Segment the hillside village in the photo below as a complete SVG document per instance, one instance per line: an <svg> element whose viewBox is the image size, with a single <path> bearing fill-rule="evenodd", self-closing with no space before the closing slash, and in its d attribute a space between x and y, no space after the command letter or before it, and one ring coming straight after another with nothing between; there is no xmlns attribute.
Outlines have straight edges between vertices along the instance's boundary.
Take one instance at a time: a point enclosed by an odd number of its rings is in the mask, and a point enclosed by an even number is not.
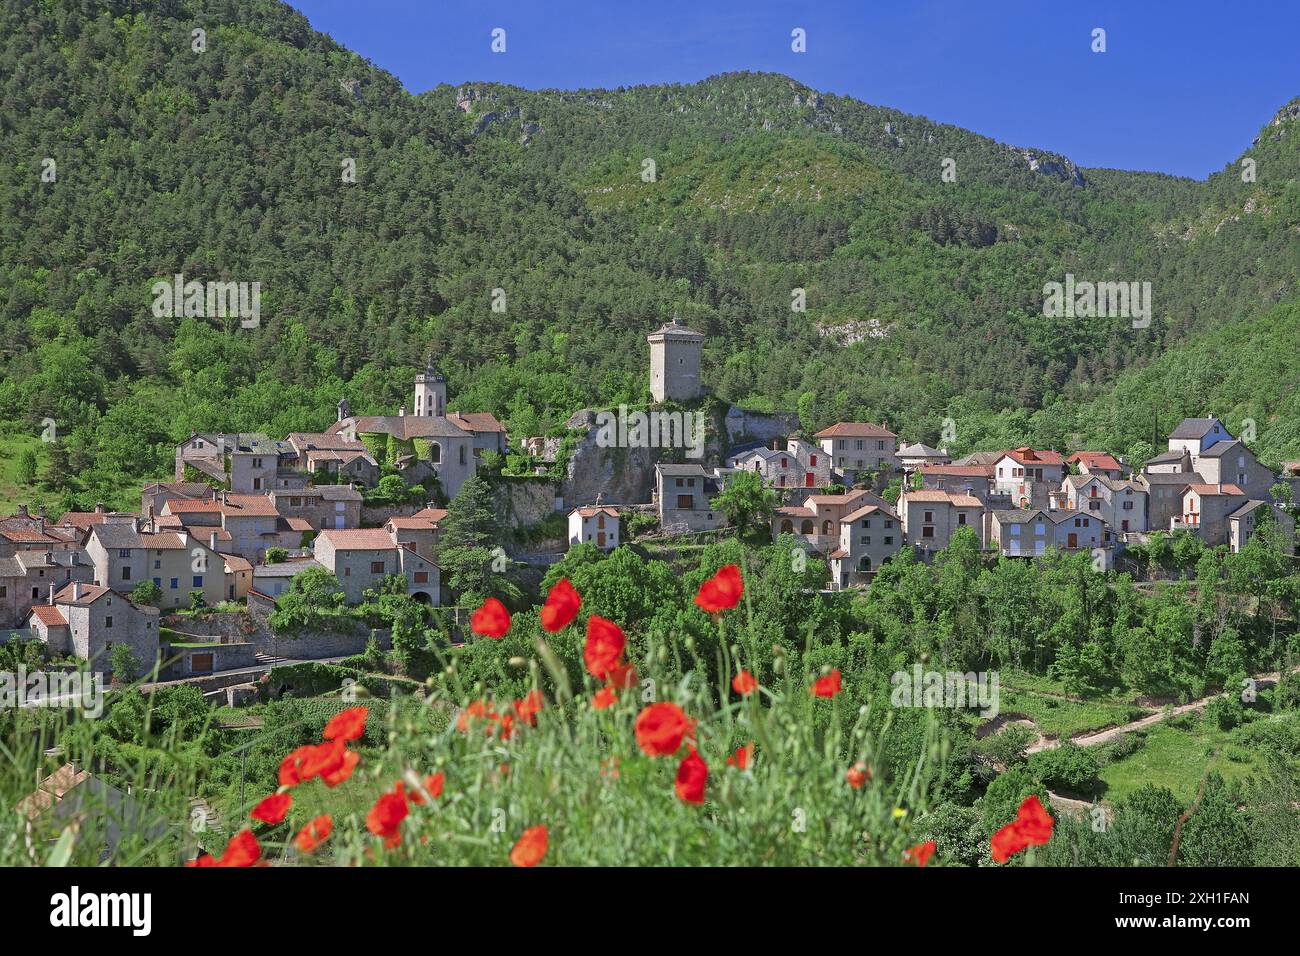
<svg viewBox="0 0 1300 956"><path fill-rule="evenodd" d="M279 439L263 434L194 434L176 446L174 480L144 485L139 512L67 512L56 521L22 507L0 521L0 627L39 640L52 655L70 655L106 669L113 646L124 643L146 671L163 657L165 674L182 679L274 661L266 618L299 574L316 567L332 574L348 605L358 605L396 580L411 601L432 608L457 602L440 577L437 546L448 503L490 456L502 456L512 447L503 425L490 413L448 412L447 381L430 360L414 379L411 405L390 416L356 416L342 400L335 424L322 433L294 432ZM1274 474L1217 417L1184 419L1168 436L1168 449L1145 462L1128 462L1103 450L1003 449L975 452L953 460L946 450L904 440L884 424L839 421L813 433L735 442L715 460L683 461L683 441L655 441L649 501L553 500L552 517L566 517L566 537L541 563L559 560L559 547L588 543L610 552L639 535L662 538L725 533L729 517L714 501L739 474L753 473L779 502L765 518L773 538L788 534L808 555L828 562L832 589L866 587L881 566L907 548L928 562L962 529L970 529L984 552L1016 559L1040 556L1050 549L1091 554L1098 570L1115 568L1127 547L1146 543L1153 532L1188 532L1209 547L1240 551L1265 513L1294 540L1293 500L1300 495L1300 462L1287 462ZM709 394L699 377L702 335L676 319L649 335L651 409L692 408ZM250 611L257 635L190 641L164 636L163 615L218 607ZM416 505L384 504L367 497L385 476L398 475ZM306 644L294 651L302 658L356 652L363 638ZM519 436L513 444L537 462L549 439ZM786 418L742 413L742 420L776 430ZM153 602L140 600L139 585L152 582Z"/></svg>

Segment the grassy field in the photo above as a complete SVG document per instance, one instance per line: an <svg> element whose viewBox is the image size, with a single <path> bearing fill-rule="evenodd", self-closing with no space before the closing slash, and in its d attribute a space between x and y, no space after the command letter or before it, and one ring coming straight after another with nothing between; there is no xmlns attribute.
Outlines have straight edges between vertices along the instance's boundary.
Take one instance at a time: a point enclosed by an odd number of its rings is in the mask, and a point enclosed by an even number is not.
<svg viewBox="0 0 1300 956"><path fill-rule="evenodd" d="M12 433L8 436L0 437L0 514L14 514L19 504L27 504L34 514L40 505L45 505L53 518L59 496L33 487L19 484L17 474L20 459L23 453L29 449L36 452L38 475L45 465L44 444L37 435L18 435Z"/></svg>
<svg viewBox="0 0 1300 956"><path fill-rule="evenodd" d="M1067 736L1126 723L1148 712L1121 702L1103 701L1074 701L1045 695L1031 691L1011 690L1002 686L1000 708L1002 713L1024 713L1037 724L1041 733L1047 736Z"/></svg>
<svg viewBox="0 0 1300 956"><path fill-rule="evenodd" d="M1256 768L1256 759L1251 752L1237 742L1240 729L1223 731L1199 718L1187 729L1160 724L1148 731L1145 745L1133 755L1103 768L1100 777L1107 787L1105 801L1113 802L1148 784L1166 787L1182 800L1189 801L1194 798L1200 780L1210 770L1216 771L1229 783L1249 777Z"/></svg>

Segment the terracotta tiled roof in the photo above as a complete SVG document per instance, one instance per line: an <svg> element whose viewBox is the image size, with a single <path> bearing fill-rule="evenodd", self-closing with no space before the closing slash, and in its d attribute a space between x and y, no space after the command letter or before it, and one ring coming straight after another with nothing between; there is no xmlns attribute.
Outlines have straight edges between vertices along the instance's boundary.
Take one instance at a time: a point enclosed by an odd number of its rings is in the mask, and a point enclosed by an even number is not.
<svg viewBox="0 0 1300 956"><path fill-rule="evenodd" d="M502 423L490 413L484 412L450 412L447 417L462 429L474 433L504 433L506 430Z"/></svg>
<svg viewBox="0 0 1300 956"><path fill-rule="evenodd" d="M140 536L142 547L157 550L172 550L183 549L188 546L180 534L173 532L164 532L153 534L143 532Z"/></svg>
<svg viewBox="0 0 1300 956"><path fill-rule="evenodd" d="M66 618L57 606L46 604L33 605L30 616L39 620L48 626L66 626L68 622Z"/></svg>
<svg viewBox="0 0 1300 956"><path fill-rule="evenodd" d="M432 519L412 516L392 516L385 522L397 529L420 530L433 530L437 528L437 522Z"/></svg>
<svg viewBox="0 0 1300 956"><path fill-rule="evenodd" d="M1065 460L1069 463L1077 462L1091 470L1121 470L1121 464L1108 453L1095 451L1076 451Z"/></svg>
<svg viewBox="0 0 1300 956"><path fill-rule="evenodd" d="M1238 486L1234 484L1225 484L1221 485L1211 484L1196 484L1194 483L1189 485L1190 489L1203 496L1215 496L1219 495L1234 496L1245 496L1244 491Z"/></svg>
<svg viewBox="0 0 1300 956"><path fill-rule="evenodd" d="M260 516L265 517L278 516L278 512L273 502L268 498L262 495L244 495L228 494L220 507L224 516Z"/></svg>
<svg viewBox="0 0 1300 956"><path fill-rule="evenodd" d="M104 512L70 512L64 513L60 519L59 524L64 526L73 527L83 531L94 525L103 523L107 516Z"/></svg>
<svg viewBox="0 0 1300 956"><path fill-rule="evenodd" d="M945 503L957 507L982 507L982 503L975 497L963 494L955 494L940 490L909 490L904 493L904 497L909 502L934 503Z"/></svg>
<svg viewBox="0 0 1300 956"><path fill-rule="evenodd" d="M859 519L878 512L887 517L897 519L897 515L888 509L875 505L868 505L845 515L841 520L844 523L851 523Z"/></svg>
<svg viewBox="0 0 1300 956"><path fill-rule="evenodd" d="M920 464L919 469L920 473L924 476L930 475L958 477L978 477L991 478L993 474L993 465Z"/></svg>
<svg viewBox="0 0 1300 956"><path fill-rule="evenodd" d="M220 504L214 500L178 499L173 499L168 501L162 506L165 513L174 514L194 513L207 512L213 513L221 511Z"/></svg>
<svg viewBox="0 0 1300 956"><path fill-rule="evenodd" d="M584 518L589 518L601 513L617 518L619 517L619 512L614 508L606 506L600 507L592 507L580 508L574 509Z"/></svg>
<svg viewBox="0 0 1300 956"><path fill-rule="evenodd" d="M389 534L382 529L329 529L321 532L316 540L327 540L338 550L389 550L398 547Z"/></svg>
<svg viewBox="0 0 1300 956"><path fill-rule="evenodd" d="M882 426L871 423L840 422L816 433L814 437L823 438L896 437L895 433Z"/></svg>
<svg viewBox="0 0 1300 956"><path fill-rule="evenodd" d="M1003 454L1022 464L1035 464L1058 465L1064 464L1064 458L1060 453L1052 450L1036 450L1025 446L1004 451Z"/></svg>
<svg viewBox="0 0 1300 956"><path fill-rule="evenodd" d="M428 507L421 510L412 515L413 518L426 518L438 522L446 518L449 512L445 509Z"/></svg>

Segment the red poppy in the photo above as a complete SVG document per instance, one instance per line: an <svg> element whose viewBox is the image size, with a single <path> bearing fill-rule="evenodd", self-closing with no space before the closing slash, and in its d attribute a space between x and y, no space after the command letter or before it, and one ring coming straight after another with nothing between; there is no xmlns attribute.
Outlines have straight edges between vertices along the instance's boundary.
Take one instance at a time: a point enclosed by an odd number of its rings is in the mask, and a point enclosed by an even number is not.
<svg viewBox="0 0 1300 956"><path fill-rule="evenodd" d="M841 691L841 678L840 671L836 668L828 674L817 679L810 688L810 692L815 696L826 698L831 698Z"/></svg>
<svg viewBox="0 0 1300 956"><path fill-rule="evenodd" d="M441 796L445 779L442 771L438 773L426 776L422 783L423 789L428 792L431 797L436 798ZM425 802L423 795L417 789L407 795L410 802L419 805ZM402 786L405 793L401 780L397 786Z"/></svg>
<svg viewBox="0 0 1300 956"><path fill-rule="evenodd" d="M323 733L323 740L330 741L341 738L344 742L360 739L363 735L368 714L368 708L364 706L356 706L344 710L334 715L327 724Z"/></svg>
<svg viewBox="0 0 1300 956"><path fill-rule="evenodd" d="M1031 795L1024 800L1018 809L1017 819L998 830L990 840L991 855L995 862L1004 863L1013 855L1030 846L1044 844L1049 841L1055 821L1042 805L1037 795Z"/></svg>
<svg viewBox="0 0 1300 956"><path fill-rule="evenodd" d="M392 791L382 794L377 800L367 815L366 820L367 829L375 835L383 838L385 849L397 846L401 841L400 826L410 809L400 780Z"/></svg>
<svg viewBox="0 0 1300 956"><path fill-rule="evenodd" d="M584 652L584 661L589 672L598 679L605 680L612 670L619 665L626 643L624 634L618 624L594 614L588 619L586 644Z"/></svg>
<svg viewBox="0 0 1300 956"><path fill-rule="evenodd" d="M513 734L514 720L514 716L509 712L505 712L500 714L493 714L490 719L499 725L500 740L509 740Z"/></svg>
<svg viewBox="0 0 1300 956"><path fill-rule="evenodd" d="M545 856L548 848L548 828L544 825L538 825L525 830L510 852L510 860L515 866L524 867L532 867L538 864Z"/></svg>
<svg viewBox="0 0 1300 956"><path fill-rule="evenodd" d="M743 771L747 769L752 757L754 746L753 741L748 744L739 748L733 756L729 756L726 761L727 765L732 766Z"/></svg>
<svg viewBox="0 0 1300 956"><path fill-rule="evenodd" d="M536 714L542 709L543 699L539 690L532 690L524 699L515 701L513 706L516 714L520 720L531 726L536 726Z"/></svg>
<svg viewBox="0 0 1300 956"><path fill-rule="evenodd" d="M231 838L221 857L213 863L194 863L199 866L238 867L251 867L257 862L261 855L261 848L251 830L244 829Z"/></svg>
<svg viewBox="0 0 1300 956"><path fill-rule="evenodd" d="M672 756L680 749L683 739L691 728L691 723L680 707L672 703L653 703L643 709L635 722L635 733L638 744L648 756Z"/></svg>
<svg viewBox="0 0 1300 956"><path fill-rule="evenodd" d="M903 853L903 858L904 862L911 862L920 867L924 867L934 853L936 844L934 840L928 840L910 848Z"/></svg>
<svg viewBox="0 0 1300 956"><path fill-rule="evenodd" d="M708 774L708 766L692 747L679 765L675 787L679 798L688 803L697 804L703 803Z"/></svg>
<svg viewBox="0 0 1300 956"><path fill-rule="evenodd" d="M732 687L735 692L746 696L753 692L758 686L757 681L751 673L743 669L733 678Z"/></svg>
<svg viewBox="0 0 1300 956"><path fill-rule="evenodd" d="M614 705L617 699L617 692L610 686L606 686L594 694L593 699L593 706L596 709L606 709Z"/></svg>
<svg viewBox="0 0 1300 956"><path fill-rule="evenodd" d="M581 604L580 596L567 578L562 578L552 587L542 608L540 614L542 627L549 632L558 632L575 619Z"/></svg>
<svg viewBox="0 0 1300 956"><path fill-rule="evenodd" d="M848 770L845 777L850 786L856 789L860 789L871 776L870 770L863 763L859 762Z"/></svg>
<svg viewBox="0 0 1300 956"><path fill-rule="evenodd" d="M476 700L467 705L460 713L457 720L457 729L463 733L467 732L471 719L492 719L496 716L494 710L483 700Z"/></svg>
<svg viewBox="0 0 1300 956"><path fill-rule="evenodd" d="M276 793L265 798L257 804L251 812L249 817L270 825L277 825L283 821L292 803L292 796L288 793Z"/></svg>
<svg viewBox="0 0 1300 956"><path fill-rule="evenodd" d="M621 662L609 669L607 676L607 685L616 689L628 689L636 683L636 672L634 666L625 662Z"/></svg>
<svg viewBox="0 0 1300 956"><path fill-rule="evenodd" d="M695 598L695 603L707 613L717 613L733 608L737 605L743 593L743 582L739 566L735 564L728 564L720 569L701 585Z"/></svg>
<svg viewBox="0 0 1300 956"><path fill-rule="evenodd" d="M310 821L295 837L294 844L300 852L311 853L332 834L332 818L326 814L317 817Z"/></svg>
<svg viewBox="0 0 1300 956"><path fill-rule="evenodd" d="M292 787L303 781L299 770L301 763L314 748L314 745L305 745L294 750L283 759L279 771L279 786L284 787Z"/></svg>
<svg viewBox="0 0 1300 956"><path fill-rule="evenodd" d="M360 755L353 751L345 751L342 763L333 772L322 773L321 778L327 787L332 788L349 779L360 760Z"/></svg>
<svg viewBox="0 0 1300 956"><path fill-rule="evenodd" d="M509 631L511 623L510 614L502 603L497 598L489 597L482 606L471 616L471 628L473 632L495 639L500 639Z"/></svg>
<svg viewBox="0 0 1300 956"><path fill-rule="evenodd" d="M337 773L345 764L347 751L345 742L340 739L309 747L299 764L298 773L300 781L307 781L319 776L325 777Z"/></svg>

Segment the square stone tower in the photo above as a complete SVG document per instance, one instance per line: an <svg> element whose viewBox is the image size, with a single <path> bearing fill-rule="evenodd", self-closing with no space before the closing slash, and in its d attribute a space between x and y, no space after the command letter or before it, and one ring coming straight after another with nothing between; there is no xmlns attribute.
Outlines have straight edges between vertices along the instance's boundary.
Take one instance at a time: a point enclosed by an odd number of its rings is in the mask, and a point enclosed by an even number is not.
<svg viewBox="0 0 1300 956"><path fill-rule="evenodd" d="M657 403L668 400L690 401L703 394L700 379L700 359L704 335L688 327L675 316L672 322L666 324L648 336L650 347L650 381L652 396Z"/></svg>

